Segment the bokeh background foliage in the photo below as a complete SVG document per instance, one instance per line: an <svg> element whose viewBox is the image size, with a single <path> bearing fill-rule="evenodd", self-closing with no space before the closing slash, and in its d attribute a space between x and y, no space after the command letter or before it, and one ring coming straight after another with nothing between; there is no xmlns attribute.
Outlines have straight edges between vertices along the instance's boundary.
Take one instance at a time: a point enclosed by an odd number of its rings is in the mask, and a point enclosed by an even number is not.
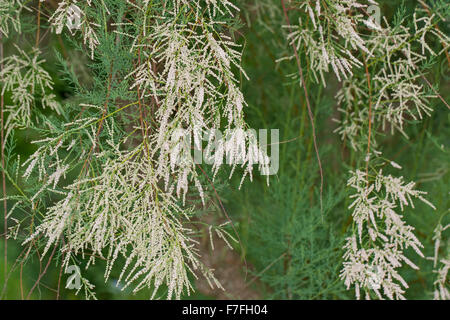
<svg viewBox="0 0 450 320"><path fill-rule="evenodd" d="M295 63L277 62L281 57L292 55L282 27L285 23L280 3L275 0L242 0L234 2L242 10L229 25L230 35L244 47L242 65L251 80L242 79L241 88L248 103L245 113L248 124L253 128L280 129L279 170L267 186L265 178L256 175L253 182L246 181L239 191L239 174L228 181L228 172L219 172L215 185L221 204L211 189L208 208L198 206L197 218L224 222L228 219L220 208L222 203L240 235L240 244L234 244L234 252L206 249L201 252L206 255L222 256L213 263L218 273L225 263L233 263L232 270L218 278L225 287L237 279L245 285L228 286L227 298L240 298L248 291L250 297L273 299L354 299L353 291L347 291L338 276L342 265L342 247L351 219L349 192L346 186L348 171L363 164L361 157L343 143L334 131L337 125L332 119L339 117L335 95L341 84L332 73L327 74L327 88L307 80L309 96L314 113L317 135L324 172L323 211L320 207L318 186L320 180L304 95L296 80L290 76L298 72ZM417 181L418 189L428 192L427 198L436 206L435 210L419 202L415 209L405 208L404 215L406 221L416 228L415 234L425 246L423 252L427 258L434 255L433 231L439 223L446 226L449 222L450 162L450 112L440 100L434 98L431 103L434 110L431 116L417 123L411 120L405 131L409 137L387 134L379 139L383 147L383 155L402 165L401 174L409 181ZM93 103L101 103L105 78L112 58L117 69L130 67L130 58L124 50L115 51L113 44L116 38L104 35L102 59L90 60L88 51L67 33L58 36L48 33L48 25L41 23L42 40L39 45L46 60L44 66L55 82L55 91L59 102L76 105L78 96L90 97ZM40 274L44 274L30 297L36 299L79 299L74 290L64 289L67 277L60 269L61 258L56 254L55 258L47 267L46 260L40 261L39 250L22 260L24 247L19 237L8 241L8 273L7 286L2 287L1 298L22 299L35 284ZM410 286L405 296L410 299L431 299L435 277L432 260L415 257L414 261L421 269L402 268L400 272ZM120 272L120 262L112 270L113 278L105 283L103 279L104 263L100 260L83 275L96 285L97 297L101 299L138 299L150 297L150 290L143 290L133 295L129 290L122 291L114 285L114 279ZM13 177L17 164L15 159L18 154L24 160L35 151L36 146L30 143L43 133L35 129L14 130L8 142L10 153L6 154L6 169ZM450 101L449 65L445 54L433 58L427 77L435 86L446 101ZM27 49L32 47L36 30L35 14L33 10L22 15L22 32L25 36L3 39L5 55L15 50L14 45ZM409 18L415 7L421 4L414 0L392 1L379 1L382 13L390 22L398 12ZM194 284L200 289L186 298L211 299L222 297L219 292L204 290L200 280ZM111 94L111 99L127 97L127 88L116 85ZM15 195L24 183L20 178L16 187L7 181L7 195ZM442 255L448 250L449 230L443 236ZM439 28L446 34L450 32L449 15L447 21L439 24ZM201 241L209 242L207 229L200 229ZM14 213L16 219L29 214L18 209ZM27 1L30 8L37 9L37 1ZM121 7L113 0L104 0L108 5ZM78 82L88 89L81 93ZM312 79L305 66L305 78ZM5 283L3 271L0 276L0 283ZM440 43L433 43L434 48L439 51ZM8 208L13 207L14 201L8 200ZM427 1L431 6L440 1ZM4 265L4 257L2 253L0 263ZM47 110L49 117L57 117ZM234 255L230 261L224 256ZM5 250L1 241L0 252ZM395 173L397 169L385 168ZM72 116L66 113L62 117Z"/></svg>

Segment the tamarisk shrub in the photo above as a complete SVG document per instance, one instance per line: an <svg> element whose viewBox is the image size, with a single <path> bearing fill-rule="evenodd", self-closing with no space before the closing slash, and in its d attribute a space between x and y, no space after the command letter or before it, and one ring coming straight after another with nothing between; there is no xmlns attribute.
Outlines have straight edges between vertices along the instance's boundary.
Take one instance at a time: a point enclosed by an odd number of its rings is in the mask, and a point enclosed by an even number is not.
<svg viewBox="0 0 450 320"><path fill-rule="evenodd" d="M52 262L57 261L60 275L72 265L84 265L79 289L88 298L96 298L95 284L88 271L102 263L102 279L132 293L150 289L150 298L181 298L194 292L193 279L203 279L213 288L224 290L213 270L203 262L198 238L207 233L212 243L213 230L231 249L238 244L254 265L255 277L249 282L267 286L270 298L326 298L405 299L417 282L427 288L420 297L448 299L448 247L446 239L448 204L448 126L445 122L450 107L446 99L444 82L450 65L448 25L449 4L445 1L305 0L118 0L38 0L32 1L0 0L0 42L1 148L5 249L5 289L11 272L22 270L34 252L39 257L40 270L26 297L20 279L21 296L30 298ZM280 128L286 140L280 143L280 172L270 181L255 176L254 169L267 174L270 162L266 149L250 133L256 122L261 127ZM241 189L225 207L216 187L228 178ZM204 224L201 214L216 205L229 221ZM8 261L8 243L24 245L23 251L12 268ZM212 155L210 167L197 163L191 153L204 149ZM224 207L231 208L239 224L233 224ZM251 191L245 190L246 179L253 183ZM374 7L379 9L380 17L371 16ZM223 131L222 140L210 132Z"/></svg>
<svg viewBox="0 0 450 320"><path fill-rule="evenodd" d="M186 148L180 148L185 135L193 135L197 146L202 142L198 138L209 129L225 129L226 139L216 149L237 159L240 155L237 148L241 145L256 147L256 154L243 157L244 177L252 174L253 166L264 154L250 137L243 133L247 128L244 118L245 101L234 71L246 76L240 64L241 53L226 29L226 23L239 9L229 1L121 1L88 1L62 0L47 21L56 36L68 32L89 49L89 57L97 66L98 78L93 91L74 80L85 95L77 103L81 113L59 126L49 119L44 121L46 138L32 142L40 147L22 164L25 179L35 178L40 187L28 200L31 206L36 206L55 194L60 199L46 209L42 220L22 244L32 243L42 237L46 241L42 258L55 246L64 254L63 267L68 268L74 256L90 251L87 267L99 257L106 260L105 281L109 278L113 266L120 255L126 258L117 282L125 281L124 289L133 284L135 292L145 287L154 289L153 297L163 283L167 288L167 298L180 298L183 292L189 294L192 289L189 276L199 273L213 286L222 288L209 269L200 262L194 232L184 224L192 217L193 209L186 204L186 194L192 180L205 204L205 195L196 164ZM18 54L6 57L0 74L3 85L2 93L11 92L13 105L7 105L6 136L17 127L32 127L33 118L32 109L37 106L36 95L41 96L41 105L60 113L61 107L52 91L54 82L42 66L41 52L35 47L31 56L17 46ZM2 19L2 32L7 36L7 26L12 23L18 33L14 18L24 6L9 1L7 17ZM132 107L138 107L137 121L120 118L121 114L129 111ZM224 163L218 155L213 165L215 174ZM216 231L227 241L228 232L217 226ZM84 279L88 295L92 295L92 284ZM72 179L67 186L60 183ZM128 141L129 150L123 149ZM106 71L99 71L106 64ZM68 120L70 112L64 112ZM182 129L183 135L176 135Z"/></svg>
<svg viewBox="0 0 450 320"><path fill-rule="evenodd" d="M355 193L350 196L354 201L348 208L353 210L352 215L353 224L352 233L344 246L342 277L348 289L354 284L357 299L361 297L361 288L365 291L367 299L374 295L381 299L383 295L391 299L404 298L401 286L408 288L407 284L395 270L404 262L415 270L419 268L402 253L405 248L412 247L420 256L425 257L419 249L424 246L413 233L414 228L407 225L400 214L394 211L409 205L413 206L411 198L418 198L434 209L434 205L423 197L427 193L415 190L413 181L405 185L402 177L385 176L378 167L390 164L395 168L401 169L401 165L383 158L378 138L384 135L386 131L399 132L408 138L404 128L406 122L419 121L430 115L433 110L429 103L431 99L440 98L446 108L450 107L425 77L429 56L434 57L446 53L449 64L447 51L450 44L450 38L435 25L444 17L438 12L448 10L448 5L437 3L434 14L428 5L422 2L412 15L412 24L406 21L402 7L390 24L384 16L378 23L366 10L370 6L379 6L376 0L364 2L352 0L319 1L289 1L289 6L300 12L297 23L290 23L288 8L282 1L286 23L286 37L293 50L278 61L295 60L299 63L301 53L313 81L326 86L325 74L332 70L341 86L335 96L342 116L336 120L339 126L334 131L360 155L364 168L353 170L347 184ZM291 77L303 87L308 100L307 87L301 66ZM441 44L439 51L430 47L429 42ZM446 273L445 267L440 273L441 282ZM440 294L434 296L445 296L445 291Z"/></svg>

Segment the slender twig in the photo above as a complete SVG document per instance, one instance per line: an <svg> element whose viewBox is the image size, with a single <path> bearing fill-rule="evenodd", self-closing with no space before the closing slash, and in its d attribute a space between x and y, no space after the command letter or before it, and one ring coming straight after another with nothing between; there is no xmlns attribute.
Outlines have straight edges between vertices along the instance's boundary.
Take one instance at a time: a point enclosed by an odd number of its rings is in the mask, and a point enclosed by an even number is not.
<svg viewBox="0 0 450 320"><path fill-rule="evenodd" d="M23 269L24 261L22 261L20 267L20 273L19 275L20 279L19 284L20 282L20 286L21 300L24 300L23 283ZM30 252L33 245L33 243L30 243L28 247L27 254L26 252L24 260L27 256L28 256Z"/></svg>
<svg viewBox="0 0 450 320"><path fill-rule="evenodd" d="M421 78L425 81L430 88L436 95L444 104L450 110L450 106L440 94L435 89L428 79L422 74L421 73ZM402 44L395 50L402 50L402 53L406 55L403 49L404 44ZM448 56L448 52L445 50L445 53L450 66L450 57ZM419 1L426 9L427 7L422 1ZM370 15L364 10L363 11L367 17L368 16ZM413 67L417 69L417 67L413 62ZM371 63L368 65L370 66L377 61L375 61ZM413 38L413 39L417 39L417 35ZM445 44L442 44L442 41L441 43L445 49ZM435 25L434 25L437 29L438 30L440 29ZM384 55L383 57L380 58L384 58Z"/></svg>
<svg viewBox="0 0 450 320"><path fill-rule="evenodd" d="M323 187L324 181L323 170L320 156L317 142L315 126L314 121L314 115L313 115L310 103L308 96L308 92L301 65L301 61L296 47L294 43L292 43L292 46L297 63L302 86L303 86L307 108L308 108L308 113L310 121L312 127L312 131L314 146L319 167L321 183L320 188L320 203L321 211L323 214ZM286 22L289 27L290 22L284 0L281 0L281 3L286 21Z"/></svg>
<svg viewBox="0 0 450 320"><path fill-rule="evenodd" d="M37 49L39 45L40 33L40 29L41 11L41 1L39 1L38 4L37 20L37 24L36 39L35 46Z"/></svg>
<svg viewBox="0 0 450 320"><path fill-rule="evenodd" d="M208 181L211 186L216 197L223 212L230 224L239 242L240 248L241 246L241 251L244 253L242 242L238 233L230 217L225 209L223 204L213 183L208 176L201 166L197 164L198 167L202 172ZM248 268L246 258L244 254L243 257L245 268L245 280L248 272Z"/></svg>
<svg viewBox="0 0 450 320"><path fill-rule="evenodd" d="M24 248L18 256L13 265L10 269L11 269L8 274L8 278L11 277L12 274L18 264L20 259L25 252L27 248ZM7 287L5 286L3 286L2 291L0 295L0 300L2 300L6 299L6 295L5 297Z"/></svg>
<svg viewBox="0 0 450 320"><path fill-rule="evenodd" d="M144 143L147 156L148 157L150 156L147 141L147 125L145 119L144 121L143 105L142 107L141 96L140 86L138 83L137 87L137 91L139 110L140 118L140 122L142 137ZM142 65L141 64L141 50L139 46L138 53L138 66Z"/></svg>
<svg viewBox="0 0 450 320"><path fill-rule="evenodd" d="M2 172L2 182L3 198L4 220L4 234L5 232L4 241L4 277L5 285L6 287L7 275L7 230L8 232L7 223L7 211L6 188L5 165L5 158L4 149L5 143L4 138L4 97L2 89L0 95L0 114L1 112L0 119L1 130L0 139L1 158ZM0 31L0 73L3 69L3 59L4 55L3 50L3 36Z"/></svg>
<svg viewBox="0 0 450 320"><path fill-rule="evenodd" d="M56 295L56 300L59 300L60 292L60 287L62 274L64 263L65 256L65 252L63 249L61 259L61 265L59 273L57 288ZM63 242L63 246L65 246L65 242L63 237L62 242ZM69 254L71 253L66 253Z"/></svg>
<svg viewBox="0 0 450 320"><path fill-rule="evenodd" d="M247 282L244 287L245 288L246 288L252 284L255 281L259 278L267 271L276 263L282 259L287 253L285 251L283 254L278 257L278 258L273 261L268 265L259 273L252 278L251 281Z"/></svg>
<svg viewBox="0 0 450 320"><path fill-rule="evenodd" d="M33 291L40 282L40 281L44 275L45 275L50 264L56 251L57 245L55 244L52 252L49 258L44 270L40 274L38 278L29 292L26 299L29 300Z"/></svg>
<svg viewBox="0 0 450 320"><path fill-rule="evenodd" d="M444 41L442 40L440 41L445 53L449 67L450 67L450 56L447 50L446 49L446 45ZM430 17L432 17L432 14L430 10L430 7L421 0L418 0L418 1L424 8ZM436 24L434 27L438 33L441 33L441 30L440 30L438 25Z"/></svg>
<svg viewBox="0 0 450 320"><path fill-rule="evenodd" d="M363 57L368 87L369 93L368 97L369 101L368 102L369 106L368 123L368 144L367 149L366 168L366 172L367 186L369 183L369 177L368 172L370 156L371 141L372 127L372 95L371 80L365 55L363 51Z"/></svg>
<svg viewBox="0 0 450 320"><path fill-rule="evenodd" d="M450 106L440 94L435 89L428 79L422 74L421 76L422 78L427 84L430 88L444 104L449 110L450 108Z"/></svg>
<svg viewBox="0 0 450 320"><path fill-rule="evenodd" d="M99 123L97 131L94 140L94 142L84 163L80 173L80 177L81 177L85 169L86 171L86 175L88 174L91 158L99 136L101 132L103 127L103 123L106 118L106 117L108 110L108 106L111 89L113 77L113 63L111 63L110 71L108 79L108 86L105 99L104 108L102 116L99 120Z"/></svg>

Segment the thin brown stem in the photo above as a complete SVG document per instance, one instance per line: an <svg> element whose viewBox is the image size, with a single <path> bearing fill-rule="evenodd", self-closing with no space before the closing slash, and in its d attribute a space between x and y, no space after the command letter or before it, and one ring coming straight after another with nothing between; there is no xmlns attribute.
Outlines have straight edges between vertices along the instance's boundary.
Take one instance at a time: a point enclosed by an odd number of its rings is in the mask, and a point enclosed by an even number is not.
<svg viewBox="0 0 450 320"><path fill-rule="evenodd" d="M86 171L86 176L87 176L89 169L91 158L99 136L103 128L103 123L107 114L108 110L109 99L110 95L113 77L113 63L111 63L110 71L108 79L108 86L105 101L103 113L100 119L99 124L94 140L94 142L84 163L80 173L80 177L81 177L84 171L85 169Z"/></svg>
<svg viewBox="0 0 450 320"><path fill-rule="evenodd" d="M40 35L40 29L41 11L41 1L38 1L38 5L37 20L37 24L36 39L35 46L37 49L39 45Z"/></svg>
<svg viewBox="0 0 450 320"><path fill-rule="evenodd" d="M37 285L39 285L40 281L44 275L45 275L50 264L56 251L56 249L58 246L59 245L55 244L52 252L49 258L44 270L40 274L38 278L29 292L26 299L29 300L31 296L32 292L33 292Z"/></svg>
<svg viewBox="0 0 450 320"><path fill-rule="evenodd" d="M302 86L304 90L305 98L311 125L312 127L312 131L314 146L319 167L321 183L320 186L320 202L321 212L323 212L323 187L324 181L323 170L320 156L317 142L315 126L314 121L314 117L308 96L308 92L301 65L300 57L298 53L297 48L293 42L292 46L297 63L298 68ZM287 9L285 5L285 1L281 0L281 3L286 21L287 25L290 26L290 22Z"/></svg>
<svg viewBox="0 0 450 320"><path fill-rule="evenodd" d="M244 253L242 242L238 233L230 217L225 209L223 204L217 191L213 183L209 177L203 169L198 163L197 165L198 167L206 178L211 186L216 197L223 212L231 226L239 242L240 248L241 246L241 251ZM248 269L247 262L244 254L243 258L245 267L245 278L246 280Z"/></svg>
<svg viewBox="0 0 450 320"><path fill-rule="evenodd" d="M435 89L428 79L423 75L421 75L422 78L427 84L430 88L436 95L444 104L449 110L450 108L450 106L440 94Z"/></svg>
<svg viewBox="0 0 450 320"><path fill-rule="evenodd" d="M7 233L8 229L7 224L7 211L6 188L5 165L5 158L4 149L5 145L4 126L4 97L3 92L0 92L0 124L1 126L0 133L1 165L2 165L2 184L3 198L4 220L4 277L5 285L6 287L7 275L7 269L8 264L7 259ZM3 60L4 56L3 47L3 36L0 31L0 73L3 69Z"/></svg>
<svg viewBox="0 0 450 320"><path fill-rule="evenodd" d="M149 157L150 156L147 142L147 127L146 122L144 119L143 106L141 100L141 95L140 86L139 83L137 87L137 91L139 110L140 118L140 122L142 137L145 147L147 157ZM141 51L139 46L138 53L138 66L142 65L141 64Z"/></svg>
<svg viewBox="0 0 450 320"><path fill-rule="evenodd" d="M244 289L248 287L259 278L267 271L276 263L282 259L287 253L285 252L282 254L268 265L260 272L256 275L248 282L244 285Z"/></svg>
<svg viewBox="0 0 450 320"><path fill-rule="evenodd" d="M59 273L57 288L56 293L56 300L59 300L60 294L60 287L62 275L63 267L64 267L65 251L62 251L61 261L61 265ZM62 238L63 246L65 246L65 242L63 237L63 240ZM66 253L69 254L71 253Z"/></svg>
<svg viewBox="0 0 450 320"><path fill-rule="evenodd" d="M368 124L369 128L368 129L368 143L367 150L366 167L366 171L367 185L369 184L369 180L368 171L369 166L371 142L372 126L372 94L371 81L370 74L369 72L365 54L363 53L364 62L367 81L369 93L368 100L369 98L369 105Z"/></svg>
<svg viewBox="0 0 450 320"><path fill-rule="evenodd" d="M21 300L24 300L23 281L23 270L24 260L23 262L22 260L20 267L20 286ZM30 243L28 247L27 253L25 255L24 261L28 255L30 253L32 246L33 248L33 243Z"/></svg>

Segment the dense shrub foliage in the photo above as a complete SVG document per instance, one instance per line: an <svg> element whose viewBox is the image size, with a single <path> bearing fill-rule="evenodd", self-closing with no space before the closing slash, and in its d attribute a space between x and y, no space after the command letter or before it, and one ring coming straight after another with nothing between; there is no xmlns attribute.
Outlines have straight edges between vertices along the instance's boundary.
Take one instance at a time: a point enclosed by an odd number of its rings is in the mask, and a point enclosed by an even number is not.
<svg viewBox="0 0 450 320"><path fill-rule="evenodd" d="M449 121L450 5L447 1L301 0L58 0L0 0L0 56L2 207L2 298L185 298L192 294L204 299L199 289L205 281L214 293L223 290L231 298L242 294L227 288L227 279L219 278L205 256L220 256L217 240L230 252L238 252L234 267L246 290L256 290L260 298L295 299L449 299L450 242L449 234L450 128Z"/></svg>

